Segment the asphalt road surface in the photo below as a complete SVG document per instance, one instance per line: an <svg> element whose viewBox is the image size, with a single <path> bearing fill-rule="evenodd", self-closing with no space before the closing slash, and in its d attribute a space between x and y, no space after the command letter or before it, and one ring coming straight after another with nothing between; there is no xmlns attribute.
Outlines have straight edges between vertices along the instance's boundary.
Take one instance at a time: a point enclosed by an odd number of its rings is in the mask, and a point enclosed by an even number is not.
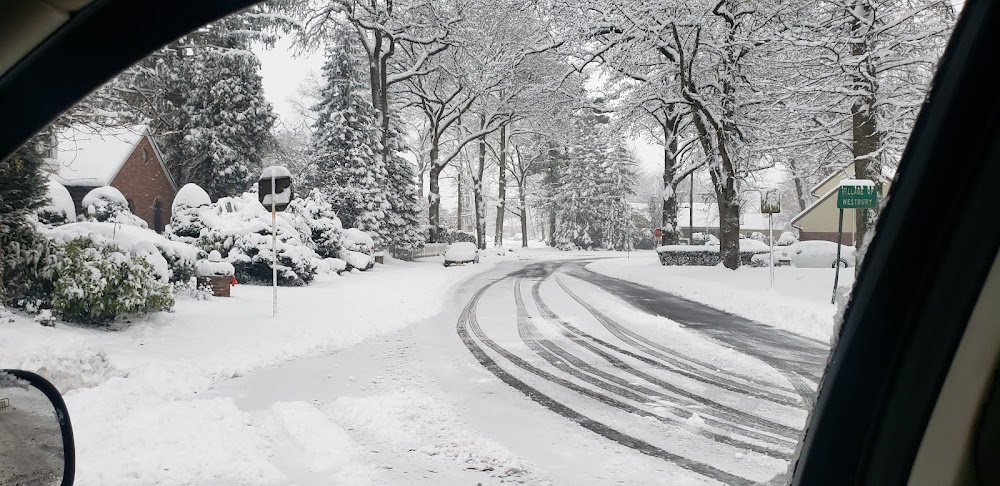
<svg viewBox="0 0 1000 486"><path fill-rule="evenodd" d="M791 460L829 350L822 344L643 286L585 270L583 261L533 263L484 285L472 297L458 318L456 332L477 361L496 377L544 407L609 440L686 469L696 476L726 484L780 483ZM591 285L647 314L667 318L711 341L764 362L785 380L764 380L737 369L722 369L709 358L640 326L613 317L590 301ZM558 307L575 317L562 316ZM585 311L583 318L572 309Z"/></svg>

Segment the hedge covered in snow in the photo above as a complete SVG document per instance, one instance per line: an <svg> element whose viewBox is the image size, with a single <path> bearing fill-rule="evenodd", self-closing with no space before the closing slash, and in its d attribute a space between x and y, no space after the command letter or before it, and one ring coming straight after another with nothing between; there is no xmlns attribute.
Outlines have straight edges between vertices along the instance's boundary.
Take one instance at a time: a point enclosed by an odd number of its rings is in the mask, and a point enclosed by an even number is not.
<svg viewBox="0 0 1000 486"><path fill-rule="evenodd" d="M682 245L669 245L656 248L660 263L665 266L717 266L722 261L718 246ZM740 259L741 265L751 265L751 260L754 255L762 252L758 249L752 249L742 248L740 252Z"/></svg>

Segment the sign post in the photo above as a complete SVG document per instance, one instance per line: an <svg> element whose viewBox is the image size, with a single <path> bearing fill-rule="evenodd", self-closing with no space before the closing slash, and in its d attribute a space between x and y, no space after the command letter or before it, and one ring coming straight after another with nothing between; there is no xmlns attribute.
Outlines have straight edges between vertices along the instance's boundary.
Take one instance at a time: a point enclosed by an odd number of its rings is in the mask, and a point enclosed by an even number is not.
<svg viewBox="0 0 1000 486"><path fill-rule="evenodd" d="M837 257L834 263L835 269L835 280L831 300L831 304L835 303L837 289L839 284L839 274L842 260L841 256L842 244L844 209L860 209L865 210L877 207L879 194L875 184L872 180L852 179L843 179L838 186L837 205L839 210L838 225Z"/></svg>
<svg viewBox="0 0 1000 486"><path fill-rule="evenodd" d="M277 236L276 213L285 210L293 197L290 172L282 166L272 166L264 169L258 183L258 197L262 205L270 208L272 224L272 317L276 317L277 309L277 266L278 262L277 251Z"/></svg>
<svg viewBox="0 0 1000 486"><path fill-rule="evenodd" d="M769 245L769 256L770 289L774 289L774 251L773 228L773 213L780 213L780 194L777 189L771 189L763 193L760 206L762 213L768 214L769 229L768 233Z"/></svg>

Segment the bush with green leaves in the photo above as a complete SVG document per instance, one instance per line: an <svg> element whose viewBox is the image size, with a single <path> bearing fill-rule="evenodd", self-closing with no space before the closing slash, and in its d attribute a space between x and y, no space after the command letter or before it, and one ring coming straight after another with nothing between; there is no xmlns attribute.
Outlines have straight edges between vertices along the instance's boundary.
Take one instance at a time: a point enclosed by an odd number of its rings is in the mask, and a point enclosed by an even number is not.
<svg viewBox="0 0 1000 486"><path fill-rule="evenodd" d="M96 244L87 238L79 238L70 242L61 250L53 269L53 292L51 298L52 308L66 321L90 324L105 324L119 317L168 310L174 305L170 284L155 278L153 266L141 255L130 254L113 245Z"/></svg>

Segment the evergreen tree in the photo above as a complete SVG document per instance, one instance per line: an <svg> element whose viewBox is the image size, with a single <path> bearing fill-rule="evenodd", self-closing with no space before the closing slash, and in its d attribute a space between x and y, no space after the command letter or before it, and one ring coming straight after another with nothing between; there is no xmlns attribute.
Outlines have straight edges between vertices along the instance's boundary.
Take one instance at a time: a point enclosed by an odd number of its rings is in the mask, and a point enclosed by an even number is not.
<svg viewBox="0 0 1000 486"><path fill-rule="evenodd" d="M165 157L165 164L176 182L182 185L192 182L202 187L214 199L225 196L235 196L249 189L258 176L265 151L273 143L270 130L275 120L271 106L265 99L259 70L260 62L249 48L256 42L267 44L273 40L259 16L238 13L193 32L164 47L117 77L111 85L126 101L135 122L148 123Z"/></svg>
<svg viewBox="0 0 1000 486"><path fill-rule="evenodd" d="M248 190L260 174L261 160L271 140L270 129L275 120L270 103L265 100L259 71L259 60L249 51L231 52L224 49L204 48L198 50L180 64L178 77L187 80L188 86L185 102L181 106L187 122L182 131L183 142L179 157L181 181L199 184L214 199L225 196L234 196Z"/></svg>
<svg viewBox="0 0 1000 486"><path fill-rule="evenodd" d="M423 211L418 197L413 166L409 160L394 154L389 160L386 194L390 207L385 221L383 235L388 246L403 250L416 250L423 246L424 238L420 230Z"/></svg>
<svg viewBox="0 0 1000 486"><path fill-rule="evenodd" d="M41 157L30 148L35 144L29 143L4 160L0 162L0 308L8 301L21 297L25 281L32 279L33 267L37 264L44 251L43 241L29 220L29 216L48 202L46 185L46 178L40 170Z"/></svg>
<svg viewBox="0 0 1000 486"><path fill-rule="evenodd" d="M575 142L568 151L568 159L559 169L558 178L549 191L558 195L555 200L557 227L554 235L556 246L562 250L600 248L622 250L627 249L633 232L631 219L632 211L627 199L633 192L635 173L634 162L624 147L619 144L609 146L605 141L614 138L603 132L607 129L595 125L589 117L581 117L576 126Z"/></svg>
<svg viewBox="0 0 1000 486"><path fill-rule="evenodd" d="M366 99L363 91L367 89L360 80L349 52L345 34L327 50L327 60L323 67L324 85L319 103L313 108L317 113L314 137L315 154L313 162L304 176L305 187L324 189L331 197L331 201L345 227L353 227L368 232L379 245L383 244L383 222L391 206L386 197L385 190L388 174L380 156L379 130L371 103Z"/></svg>

